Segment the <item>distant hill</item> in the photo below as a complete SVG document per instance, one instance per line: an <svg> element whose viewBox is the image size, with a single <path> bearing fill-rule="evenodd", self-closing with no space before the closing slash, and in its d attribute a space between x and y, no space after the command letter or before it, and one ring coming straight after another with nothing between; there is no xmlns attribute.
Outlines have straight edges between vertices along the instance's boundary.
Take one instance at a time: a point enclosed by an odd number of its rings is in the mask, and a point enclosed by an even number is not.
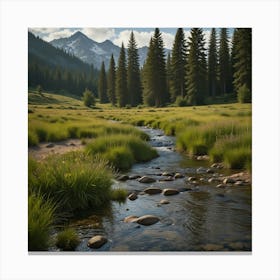
<svg viewBox="0 0 280 280"><path fill-rule="evenodd" d="M119 56L120 51L120 47L116 46L109 40L99 43L89 38L84 34L79 31L70 36L71 37L56 39L49 43L58 48L64 49L66 51L76 56L85 62L92 64L97 68L100 69L103 60L105 65L107 71L109 67L110 58L113 53L116 64L117 63ZM143 66L148 52L148 48L146 46L138 49L139 59L140 66ZM171 51L166 49L167 52Z"/></svg>

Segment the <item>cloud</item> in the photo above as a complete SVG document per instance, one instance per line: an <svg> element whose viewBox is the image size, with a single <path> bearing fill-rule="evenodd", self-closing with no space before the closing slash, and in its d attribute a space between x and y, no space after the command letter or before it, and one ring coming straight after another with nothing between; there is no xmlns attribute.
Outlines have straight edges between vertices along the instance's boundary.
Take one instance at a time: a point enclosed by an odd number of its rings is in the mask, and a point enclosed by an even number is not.
<svg viewBox="0 0 280 280"><path fill-rule="evenodd" d="M48 42L52 40L70 36L78 30L80 30L81 29L69 28L29 28L30 31L44 40Z"/></svg>
<svg viewBox="0 0 280 280"><path fill-rule="evenodd" d="M144 46L149 46L149 44L150 40L154 33L154 31L147 32L145 31L139 31L135 30L133 31L137 45L138 49ZM127 47L131 32L131 30L125 30L121 32L120 32L118 36L112 42L120 47L123 41L125 47ZM174 35L170 33L162 32L162 36L164 43L164 47L170 49L172 48L173 43L174 39Z"/></svg>
<svg viewBox="0 0 280 280"><path fill-rule="evenodd" d="M112 40L116 35L115 33L115 29L111 28L82 28L81 31L83 33L87 36L95 41L99 42L103 42L108 39L108 40Z"/></svg>

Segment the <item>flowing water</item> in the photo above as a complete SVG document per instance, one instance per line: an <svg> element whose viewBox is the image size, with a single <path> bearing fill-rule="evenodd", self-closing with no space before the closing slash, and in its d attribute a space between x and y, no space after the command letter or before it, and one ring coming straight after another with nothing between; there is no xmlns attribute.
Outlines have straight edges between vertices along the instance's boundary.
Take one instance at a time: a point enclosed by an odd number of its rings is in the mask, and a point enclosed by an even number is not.
<svg viewBox="0 0 280 280"><path fill-rule="evenodd" d="M217 183L208 183L208 179L214 175L205 172L209 166L209 161L193 160L179 153L174 150L175 137L165 136L161 130L146 128L140 128L150 135L151 139L150 144L158 150L159 157L147 163L135 164L127 174L153 177L158 181L146 185L135 180L128 180L124 182L115 181L113 188L125 188L130 192L138 192L138 199L131 201L127 199L125 203L114 202L107 208L99 213L93 213L85 218L75 221L71 224L77 231L82 241L76 251L117 251L121 252L128 251L132 252L153 251L251 251L251 186L236 186L223 189L216 188ZM131 215L140 216L150 214L159 217L159 222L149 226L138 225L137 223L124 223L124 218ZM166 197L162 194L150 195L143 193L144 189L151 185L162 189L167 188L175 188L181 190L179 194ZM97 234L102 234L108 238L108 242L99 249L92 249L87 246L88 239ZM172 181L162 181L161 172L180 172L186 177ZM219 169L214 176L230 175L230 170ZM190 176L196 177L197 184L192 184L187 181ZM170 204L158 204L163 199L168 199Z"/></svg>

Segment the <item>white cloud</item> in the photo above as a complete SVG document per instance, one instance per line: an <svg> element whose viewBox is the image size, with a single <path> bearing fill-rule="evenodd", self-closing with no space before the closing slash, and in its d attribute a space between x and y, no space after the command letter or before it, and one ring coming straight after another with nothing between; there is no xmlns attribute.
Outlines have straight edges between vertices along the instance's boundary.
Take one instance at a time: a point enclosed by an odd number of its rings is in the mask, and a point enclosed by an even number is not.
<svg viewBox="0 0 280 280"><path fill-rule="evenodd" d="M108 39L108 40L112 40L112 38L114 38L116 34L115 33L115 29L111 28L82 28L81 31L83 33L87 36L93 40L97 42L102 42Z"/></svg>
<svg viewBox="0 0 280 280"><path fill-rule="evenodd" d="M79 29L67 28L29 28L30 31L44 40L48 42L52 40L70 36Z"/></svg>
<svg viewBox="0 0 280 280"><path fill-rule="evenodd" d="M154 33L154 31L146 32L144 31L140 32L136 30L134 31L133 31L137 45L138 49L144 46L149 46L149 44L150 40ZM113 41L113 43L121 47L122 42L123 42L125 47L127 47L131 32L131 30L123 30ZM164 47L170 49L172 48L173 43L174 39L174 35L170 33L162 32L162 36L164 43Z"/></svg>

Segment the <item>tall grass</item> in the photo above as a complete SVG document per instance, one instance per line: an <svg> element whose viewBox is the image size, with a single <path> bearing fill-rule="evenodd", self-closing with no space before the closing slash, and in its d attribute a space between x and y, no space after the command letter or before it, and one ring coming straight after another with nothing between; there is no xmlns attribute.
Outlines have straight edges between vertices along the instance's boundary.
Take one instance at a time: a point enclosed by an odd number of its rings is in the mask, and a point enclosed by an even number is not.
<svg viewBox="0 0 280 280"><path fill-rule="evenodd" d="M40 192L51 198L54 202L58 203L61 210L72 213L78 211L91 208L94 209L102 206L110 201L111 181L113 175L107 164L103 159L88 157L81 152L73 152L63 155L55 155L42 162L35 162L31 160L29 163L29 192Z"/></svg>
<svg viewBox="0 0 280 280"><path fill-rule="evenodd" d="M67 228L57 234L56 241L56 246L64 251L74 251L80 242L79 236L78 235L75 231L75 230L71 228Z"/></svg>
<svg viewBox="0 0 280 280"><path fill-rule="evenodd" d="M134 135L115 134L97 138L97 139L87 144L86 149L85 149L88 154L95 155L99 154L104 158L108 160L116 169L122 170L126 170L130 168L134 162L145 162L157 157L157 152L148 144Z"/></svg>
<svg viewBox="0 0 280 280"><path fill-rule="evenodd" d="M54 213L56 209L55 204L45 197L39 194L31 193L28 198L28 251L38 251L47 250L50 243L49 236L50 231L54 220Z"/></svg>

